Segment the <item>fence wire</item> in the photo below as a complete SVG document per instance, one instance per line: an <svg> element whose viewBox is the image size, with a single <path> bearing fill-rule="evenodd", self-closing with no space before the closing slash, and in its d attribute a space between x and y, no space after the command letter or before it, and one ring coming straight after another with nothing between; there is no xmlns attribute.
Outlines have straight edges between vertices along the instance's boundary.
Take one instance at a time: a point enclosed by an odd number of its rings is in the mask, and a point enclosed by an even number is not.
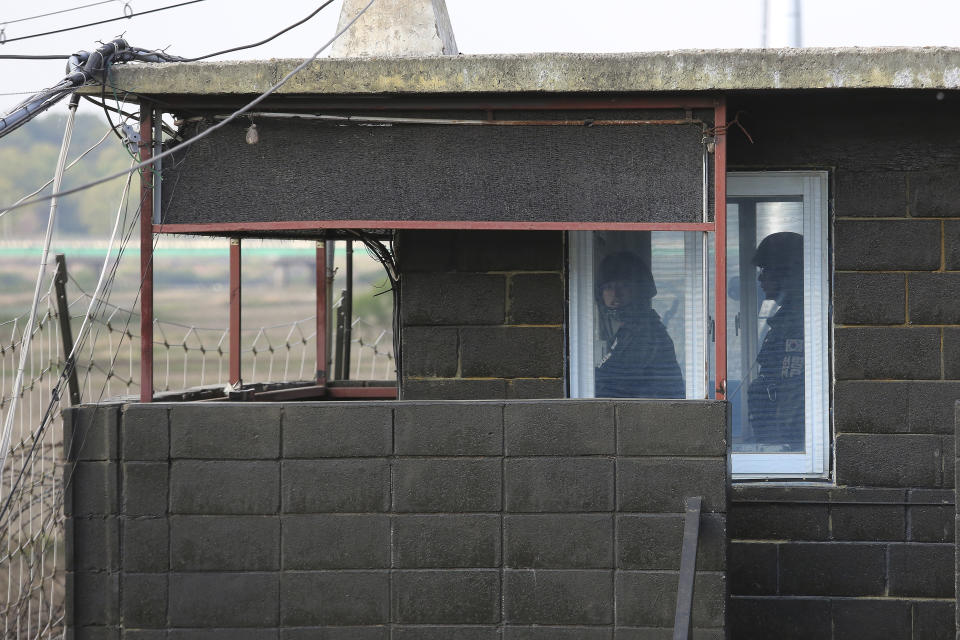
<svg viewBox="0 0 960 640"><path fill-rule="evenodd" d="M70 477L64 478L63 422L59 411L69 405L69 395L61 380L66 360L53 277L41 298L35 326L27 328L28 314L0 322L0 424L4 423L11 403L18 362L26 331L32 331L32 340L14 420L14 430L5 468L0 469L0 505L10 503L0 519L0 630L4 639L62 638L65 634L65 565L63 496ZM76 369L82 402L91 403L139 397L140 316L137 312L99 300L85 339L77 353ZM227 384L229 370L228 329L201 327L156 319L154 323L154 381L157 392ZM245 330L241 338L244 382L293 382L312 378L316 361L316 319L310 318ZM357 380L395 379L392 332L359 318L353 320L351 378ZM78 330L92 296L69 276L67 301L72 328Z"/></svg>

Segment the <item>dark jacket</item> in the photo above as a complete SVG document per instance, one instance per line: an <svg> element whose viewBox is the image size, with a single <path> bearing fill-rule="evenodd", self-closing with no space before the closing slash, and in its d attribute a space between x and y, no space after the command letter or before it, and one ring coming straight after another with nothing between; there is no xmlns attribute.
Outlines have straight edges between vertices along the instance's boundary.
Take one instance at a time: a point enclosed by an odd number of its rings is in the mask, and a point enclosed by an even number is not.
<svg viewBox="0 0 960 640"><path fill-rule="evenodd" d="M656 312L651 307L630 313L611 341L609 351L595 371L595 397L670 398L685 398L685 387L683 377L678 363L673 342Z"/></svg>

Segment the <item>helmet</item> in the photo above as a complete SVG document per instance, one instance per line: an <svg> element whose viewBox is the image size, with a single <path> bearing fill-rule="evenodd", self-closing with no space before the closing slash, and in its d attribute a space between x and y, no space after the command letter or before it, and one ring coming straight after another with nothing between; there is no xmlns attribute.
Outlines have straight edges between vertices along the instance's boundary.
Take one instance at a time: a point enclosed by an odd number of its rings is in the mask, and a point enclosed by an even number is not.
<svg viewBox="0 0 960 640"><path fill-rule="evenodd" d="M602 300L602 288L604 284L615 281L622 281L634 283L637 287L637 297L646 300L652 299L658 292L650 268L642 258L632 251L621 251L607 256L601 261L597 283L597 294L598 300Z"/></svg>
<svg viewBox="0 0 960 640"><path fill-rule="evenodd" d="M751 260L752 264L760 268L781 267L799 271L803 263L803 235L791 232L778 232L766 236L759 244Z"/></svg>

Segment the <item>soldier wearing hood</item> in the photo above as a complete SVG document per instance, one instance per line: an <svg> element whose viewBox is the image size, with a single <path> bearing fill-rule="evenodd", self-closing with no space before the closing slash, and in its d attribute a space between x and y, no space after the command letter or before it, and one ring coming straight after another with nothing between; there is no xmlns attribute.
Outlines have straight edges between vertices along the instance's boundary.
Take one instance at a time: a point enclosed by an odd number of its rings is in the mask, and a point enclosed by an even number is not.
<svg viewBox="0 0 960 640"><path fill-rule="evenodd" d="M685 386L672 341L658 314L652 307L652 300L657 291L650 269L638 255L628 250L605 256L600 265L596 299L599 310L600 332L606 345L606 351L595 371L595 397L678 398L685 398Z"/></svg>

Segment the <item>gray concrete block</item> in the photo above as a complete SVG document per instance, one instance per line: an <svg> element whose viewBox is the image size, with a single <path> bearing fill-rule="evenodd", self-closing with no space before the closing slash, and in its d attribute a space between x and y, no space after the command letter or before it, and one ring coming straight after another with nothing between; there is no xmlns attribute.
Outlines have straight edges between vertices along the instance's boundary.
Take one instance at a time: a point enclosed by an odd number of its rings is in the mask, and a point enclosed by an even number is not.
<svg viewBox="0 0 960 640"><path fill-rule="evenodd" d="M506 277L501 274L473 273L451 273L434 272L430 273L415 273L404 279L402 291L403 301L401 306L402 322L405 326L426 325L499 325L504 323L506 298Z"/></svg>
<svg viewBox="0 0 960 640"><path fill-rule="evenodd" d="M838 483L857 486L898 487L938 487L942 481L941 472L942 454L940 437L933 435L894 434L886 435L837 434L835 442Z"/></svg>
<svg viewBox="0 0 960 640"><path fill-rule="evenodd" d="M696 496L703 497L702 507L704 512L723 512L727 510L726 498L727 476L726 461L721 459L649 458L621 458L617 464L617 509L624 511L651 512L684 512L686 498Z"/></svg>
<svg viewBox="0 0 960 640"><path fill-rule="evenodd" d="M152 403L127 404L122 409L120 426L121 454L124 460L166 460L169 456L169 425L168 421L169 405Z"/></svg>
<svg viewBox="0 0 960 640"><path fill-rule="evenodd" d="M195 629L170 629L168 633L169 640L278 640L280 636L280 630L273 628L264 628L260 629L252 628L245 629L241 628L197 628Z"/></svg>
<svg viewBox="0 0 960 640"><path fill-rule="evenodd" d="M115 515L118 511L118 465L113 462L78 462L64 464L64 512L66 516L94 516Z"/></svg>
<svg viewBox="0 0 960 640"><path fill-rule="evenodd" d="M88 626L111 626L119 623L119 577L118 573L92 572L69 572L66 577L66 616L65 623L69 626L79 627Z"/></svg>
<svg viewBox="0 0 960 640"><path fill-rule="evenodd" d="M366 569L389 568L391 563L391 521L388 515L310 515L288 515L282 517L282 566L285 570Z"/></svg>
<svg viewBox="0 0 960 640"><path fill-rule="evenodd" d="M506 397L510 399L563 399L566 395L566 381L561 378L515 378L507 381L507 392Z"/></svg>
<svg viewBox="0 0 960 640"><path fill-rule="evenodd" d="M835 269L843 271L900 270L936 270L940 264L940 222L915 220L905 221L876 220L862 221L838 220L835 224L835 238L834 243Z"/></svg>
<svg viewBox="0 0 960 640"><path fill-rule="evenodd" d="M954 382L916 382L910 384L908 392L908 417L909 429L911 433L939 433L951 436L955 430L953 422L954 405L960 398L960 383Z"/></svg>
<svg viewBox="0 0 960 640"><path fill-rule="evenodd" d="M907 213L907 191L906 176L905 172L881 171L868 171L856 172L844 169L836 172L836 190L834 196L836 215L840 217L905 217Z"/></svg>
<svg viewBox="0 0 960 640"><path fill-rule="evenodd" d="M917 328L835 328L835 375L837 380L864 379L892 379L907 380L940 379L940 329L924 327Z"/></svg>
<svg viewBox="0 0 960 640"><path fill-rule="evenodd" d="M780 546L780 594L785 595L808 596L883 596L886 586L886 545L853 543L785 543Z"/></svg>
<svg viewBox="0 0 960 640"><path fill-rule="evenodd" d="M908 173L910 215L916 218L929 217L960 217L960 185L958 185L957 177L960 167L954 162L947 166L942 166L922 171Z"/></svg>
<svg viewBox="0 0 960 640"><path fill-rule="evenodd" d="M951 544L931 544L912 543L891 545L889 551L889 595L898 597L943 598L955 598L954 591L956 574L954 562L955 545Z"/></svg>
<svg viewBox="0 0 960 640"><path fill-rule="evenodd" d="M124 640L167 640L168 636L168 633L166 629L123 629L120 637Z"/></svg>
<svg viewBox="0 0 960 640"><path fill-rule="evenodd" d="M614 631L612 627L585 627L581 626L569 627L547 626L521 626L511 625L503 627L503 640L614 640Z"/></svg>
<svg viewBox="0 0 960 640"><path fill-rule="evenodd" d="M662 455L669 456L686 455L709 456L726 456L726 407L725 403L698 401L637 401L616 403L618 454L630 456Z"/></svg>
<svg viewBox="0 0 960 640"><path fill-rule="evenodd" d="M147 574L125 573L122 576L122 597L121 612L123 625L128 628L143 628L154 629L166 627L167 619L168 595L168 574Z"/></svg>
<svg viewBox="0 0 960 640"><path fill-rule="evenodd" d="M512 515L504 517L504 566L515 569L612 569L614 564L613 516L608 514L572 515Z"/></svg>
<svg viewBox="0 0 960 640"><path fill-rule="evenodd" d="M405 326L402 330L402 376L451 378L457 375L459 364L459 331L455 328Z"/></svg>
<svg viewBox="0 0 960 640"><path fill-rule="evenodd" d="M312 402L308 403L284 403L283 408L283 454L285 458L358 457L389 455L392 451L392 418L390 405L373 405L348 402Z"/></svg>
<svg viewBox="0 0 960 640"><path fill-rule="evenodd" d="M960 273L915 273L909 275L909 302L910 322L918 324L960 324L960 277Z"/></svg>
<svg viewBox="0 0 960 640"><path fill-rule="evenodd" d="M166 516L168 505L168 485L169 477L168 466L166 462L124 462L121 467L122 477L122 492L121 505L122 513L127 516Z"/></svg>
<svg viewBox="0 0 960 640"><path fill-rule="evenodd" d="M390 621L390 578L388 572L341 571L325 572L286 572L281 575L280 619L285 626L329 625L334 626L383 624Z"/></svg>
<svg viewBox="0 0 960 640"><path fill-rule="evenodd" d="M888 638L911 638L911 602L890 600L865 600L845 599L831 601L831 609L834 632L833 638L840 640L860 640Z"/></svg>
<svg viewBox="0 0 960 640"><path fill-rule="evenodd" d="M960 379L960 329L949 327L942 329L942 344L943 374L944 378L952 380Z"/></svg>
<svg viewBox="0 0 960 640"><path fill-rule="evenodd" d="M500 621L500 573L495 570L423 570L419 571L393 571L392 583L393 621L400 624L492 624Z"/></svg>
<svg viewBox="0 0 960 640"><path fill-rule="evenodd" d="M499 628L495 626L478 626L456 625L411 626L395 625L393 629L393 640L500 640L501 636Z"/></svg>
<svg viewBox="0 0 960 640"><path fill-rule="evenodd" d="M589 570L504 570L503 587L504 621L509 624L582 625L597 625L613 623L613 575L611 571Z"/></svg>
<svg viewBox="0 0 960 640"><path fill-rule="evenodd" d="M503 450L503 406L499 403L439 403L435 404L399 404L394 409L396 451L397 455L492 456L501 455Z"/></svg>
<svg viewBox="0 0 960 640"><path fill-rule="evenodd" d="M683 537L684 518L680 515L626 515L617 517L617 568L636 570L679 570L680 559ZM727 539L726 518L719 514L701 514L697 554L697 569L703 571L723 571L726 567L726 553Z"/></svg>
<svg viewBox="0 0 960 640"><path fill-rule="evenodd" d="M754 595L761 595L772 596L777 594L778 582L778 547L777 543L755 542L731 542L729 548L729 583L730 593L735 596Z"/></svg>
<svg viewBox="0 0 960 640"><path fill-rule="evenodd" d="M610 458L518 458L505 460L504 475L506 510L512 512L582 512L611 511L614 507L614 463Z"/></svg>
<svg viewBox="0 0 960 640"><path fill-rule="evenodd" d="M462 271L558 271L563 269L565 260L563 238L563 233L558 231L505 231L465 230L458 233L457 243L456 268Z"/></svg>
<svg viewBox="0 0 960 640"><path fill-rule="evenodd" d="M273 514L279 511L279 464L274 461L173 461L170 470L170 513L183 514L218 515L243 514Z"/></svg>
<svg viewBox="0 0 960 640"><path fill-rule="evenodd" d="M403 378L400 396L405 400L482 400L503 399L507 397L507 381L503 379L428 379L422 380Z"/></svg>
<svg viewBox="0 0 960 640"><path fill-rule="evenodd" d="M404 274L420 271L447 271L455 269L458 251L457 240L459 232L454 230L425 229L401 230L396 233L396 250L399 270Z"/></svg>
<svg viewBox="0 0 960 640"><path fill-rule="evenodd" d="M459 329L461 361L461 375L465 377L548 377L558 378L564 376L564 346L563 333L561 327L472 327Z"/></svg>
<svg viewBox="0 0 960 640"><path fill-rule="evenodd" d="M622 571L616 575L616 621L618 625L656 627L672 627L675 612L678 574L674 572L644 572ZM720 628L725 622L726 581L723 573L697 573L694 587L692 616L694 627Z"/></svg>
<svg viewBox="0 0 960 640"><path fill-rule="evenodd" d="M830 514L832 538L836 540L849 541L902 541L906 539L906 508L898 505L831 505Z"/></svg>
<svg viewBox="0 0 960 640"><path fill-rule="evenodd" d="M115 626L86 626L88 627L69 628L65 637L69 640L117 640L120 636L120 630Z"/></svg>
<svg viewBox="0 0 960 640"><path fill-rule="evenodd" d="M945 267L949 270L960 270L960 222L956 221L944 221L944 237Z"/></svg>
<svg viewBox="0 0 960 640"><path fill-rule="evenodd" d="M918 601L913 603L913 638L918 639L941 640L954 640L956 636L955 607L955 602L931 601Z"/></svg>
<svg viewBox="0 0 960 640"><path fill-rule="evenodd" d="M758 598L739 597L730 599L728 623L728 627L731 637L764 639L773 638L780 640L808 640L812 638L832 638L831 601L825 598L813 599L779 598L762 597Z"/></svg>
<svg viewBox="0 0 960 640"><path fill-rule="evenodd" d="M906 292L905 275L894 273L847 273L841 272L834 274L833 302L834 308L834 321L840 324L902 324L905 320L906 306L905 302ZM913 291L911 285L911 307L913 303ZM916 321L911 314L911 320Z"/></svg>
<svg viewBox="0 0 960 640"><path fill-rule="evenodd" d="M279 579L277 573L170 573L169 578L169 624L173 627L221 627L234 628L257 627L275 627L278 623Z"/></svg>
<svg viewBox="0 0 960 640"><path fill-rule="evenodd" d="M273 516L174 516L169 519L171 567L172 571L268 571L280 569L280 520Z"/></svg>
<svg viewBox="0 0 960 640"><path fill-rule="evenodd" d="M614 405L604 401L582 401L565 400L553 402L508 402L504 408L505 449L508 456L609 455L615 453Z"/></svg>
<svg viewBox="0 0 960 640"><path fill-rule="evenodd" d="M418 568L480 568L501 566L501 517L497 515L396 515L393 520L393 535L394 565L399 568L409 569Z"/></svg>
<svg viewBox="0 0 960 640"><path fill-rule="evenodd" d="M66 408L63 413L64 444L67 461L110 461L118 459L118 425L119 405L96 405Z"/></svg>
<svg viewBox="0 0 960 640"><path fill-rule="evenodd" d="M777 539L815 541L828 540L830 533L829 510L828 504L798 504L785 501L783 503L771 502L762 502L752 503L736 502L730 505L728 518L730 537L734 539L765 540ZM828 497L824 495L822 499L826 502Z"/></svg>
<svg viewBox="0 0 960 640"><path fill-rule="evenodd" d="M114 517L102 517L84 518L75 517L64 520L65 571L116 571L120 563L120 529L118 519Z"/></svg>
<svg viewBox="0 0 960 640"><path fill-rule="evenodd" d="M389 626L355 626L335 627L331 626L315 627L305 627L285 628L280 630L280 639L285 640L390 640L391 630Z"/></svg>
<svg viewBox="0 0 960 640"><path fill-rule="evenodd" d="M490 512L501 510L501 489L502 479L500 458L470 459L455 458L435 459L397 459L393 466L394 510L401 512Z"/></svg>
<svg viewBox="0 0 960 640"><path fill-rule="evenodd" d="M865 433L884 433L907 432L909 428L909 382L887 382L837 381L835 385L834 420L836 432Z"/></svg>
<svg viewBox="0 0 960 640"><path fill-rule="evenodd" d="M145 518L143 519L125 519L122 524L123 548L122 546L123 570L133 572L165 572L169 570L169 541L168 518Z"/></svg>
<svg viewBox="0 0 960 640"><path fill-rule="evenodd" d="M385 459L371 458L367 459L287 460L282 462L282 475L283 513L352 512L381 512L389 510L390 492L389 462Z"/></svg>
<svg viewBox="0 0 960 640"><path fill-rule="evenodd" d="M512 324L563 324L565 315L565 302L563 280L560 273L542 273L530 274L518 273L510 276L507 315L507 323Z"/></svg>
<svg viewBox="0 0 960 640"><path fill-rule="evenodd" d="M170 415L170 458L221 459L275 459L279 456L281 409L280 405L273 403L217 403L213 404L188 403L172 405Z"/></svg>
<svg viewBox="0 0 960 640"><path fill-rule="evenodd" d="M908 540L919 542L940 542L953 543L955 539L955 528L954 523L956 510L954 506L939 506L917 505L908 507L908 519L909 525Z"/></svg>
<svg viewBox="0 0 960 640"><path fill-rule="evenodd" d="M628 627L617 628L614 636L615 640L672 640L673 634L673 628ZM717 628L709 629L694 627L690 637L696 640L727 640L728 637L724 629Z"/></svg>

